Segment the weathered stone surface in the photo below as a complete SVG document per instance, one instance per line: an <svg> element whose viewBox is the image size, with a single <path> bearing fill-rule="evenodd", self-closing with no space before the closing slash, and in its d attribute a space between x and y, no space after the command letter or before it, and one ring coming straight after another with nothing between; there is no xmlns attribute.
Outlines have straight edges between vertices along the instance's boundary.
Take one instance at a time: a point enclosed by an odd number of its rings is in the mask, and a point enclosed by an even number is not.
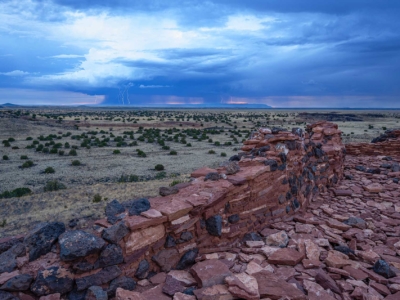
<svg viewBox="0 0 400 300"><path fill-rule="evenodd" d="M185 290L185 286L179 281L175 278L173 276L167 275L165 283L163 286L162 290L163 292L164 293L168 295L173 296L175 293L182 292Z"/></svg>
<svg viewBox="0 0 400 300"><path fill-rule="evenodd" d="M257 281L254 277L249 275L245 273L239 273L232 276L225 277L225 280L228 285L228 290L232 295L242 299L251 300L256 300L261 298L258 291L258 285Z"/></svg>
<svg viewBox="0 0 400 300"><path fill-rule="evenodd" d="M29 274L21 274L23 275L18 275L12 278L0 287L1 290L12 291L10 292L17 291L24 291L29 289L30 285L33 280L33 276Z"/></svg>
<svg viewBox="0 0 400 300"><path fill-rule="evenodd" d="M115 296L117 288L118 289L119 288L130 291L134 290L136 287L136 283L132 278L124 276L120 277L119 277L111 281L108 290L107 288L107 293L109 297L111 297Z"/></svg>
<svg viewBox="0 0 400 300"><path fill-rule="evenodd" d="M49 252L55 243L60 235L65 232L65 225L60 222L53 222L49 223L44 223L40 224L34 229L25 237L24 242L28 250L29 254L29 261L32 261Z"/></svg>
<svg viewBox="0 0 400 300"><path fill-rule="evenodd" d="M179 292L174 295L173 300L196 300L196 297L191 295L187 295Z"/></svg>
<svg viewBox="0 0 400 300"><path fill-rule="evenodd" d="M283 248L276 251L268 257L268 262L272 264L285 265L289 265L294 266L300 262L304 257L301 253L291 248Z"/></svg>
<svg viewBox="0 0 400 300"><path fill-rule="evenodd" d="M197 178L202 177L211 172L217 172L215 171L217 170L213 169L207 167L203 167L191 173L191 177L193 178Z"/></svg>
<svg viewBox="0 0 400 300"><path fill-rule="evenodd" d="M208 287L219 284L223 284L226 276L232 275L228 268L225 264L218 260L205 260L207 261L198 262L192 267L190 271L193 276L196 280L200 288L201 287Z"/></svg>
<svg viewBox="0 0 400 300"><path fill-rule="evenodd" d="M108 297L106 292L99 286L91 286L88 290L86 294L85 300L108 300Z"/></svg>
<svg viewBox="0 0 400 300"><path fill-rule="evenodd" d="M194 293L198 300L230 300L235 299L233 295L229 292L227 286L225 285L219 284L221 285L215 285L210 287L194 290Z"/></svg>
<svg viewBox="0 0 400 300"><path fill-rule="evenodd" d="M209 234L215 236L221 236L222 230L222 217L218 215L216 215L211 217L206 220L206 228Z"/></svg>
<svg viewBox="0 0 400 300"><path fill-rule="evenodd" d="M63 294L68 292L72 290L74 281L73 276L67 269L60 267L51 267L43 271L39 271L37 276L31 287L31 290L35 295L40 296L47 295L55 293L59 293Z"/></svg>
<svg viewBox="0 0 400 300"><path fill-rule="evenodd" d="M109 282L117 277L121 274L121 270L116 266L111 266L105 268L98 272L92 275L90 275L76 279L77 290L80 291L84 290L91 286L99 286L108 282Z"/></svg>
<svg viewBox="0 0 400 300"><path fill-rule="evenodd" d="M21 300L12 294L8 292L4 291L0 291L0 299L5 300Z"/></svg>
<svg viewBox="0 0 400 300"><path fill-rule="evenodd" d="M319 271L316 275L315 278L316 282L320 285L325 289L329 289L335 293L340 294L341 292L335 281L327 274L323 271Z"/></svg>
<svg viewBox="0 0 400 300"><path fill-rule="evenodd" d="M152 257L152 260L157 263L157 264L161 269L162 271L166 272L170 271L173 267L175 267L179 260L180 259L178 251L174 248L170 249L166 249L162 250Z"/></svg>
<svg viewBox="0 0 400 300"><path fill-rule="evenodd" d="M311 300L323 299L330 300L334 300L335 298L331 296L318 284L308 280L304 280L303 284L308 293L308 298Z"/></svg>
<svg viewBox="0 0 400 300"><path fill-rule="evenodd" d="M172 276L175 280L179 281L182 285L186 287L191 286L195 286L197 283L195 279L193 277L188 271L184 270L173 270L168 273L168 276Z"/></svg>
<svg viewBox="0 0 400 300"><path fill-rule="evenodd" d="M163 285L161 284L144 292L143 292L141 296L145 299L166 300L170 300L171 298L162 292L162 289Z"/></svg>
<svg viewBox="0 0 400 300"><path fill-rule="evenodd" d="M122 250L120 246L113 244L109 244L102 250L98 259L95 264L95 269L99 268L103 268L109 266L116 265L122 263L124 260Z"/></svg>
<svg viewBox="0 0 400 300"><path fill-rule="evenodd" d="M56 293L49 295L40 297L39 300L58 300L62 299L59 297L61 297L60 293Z"/></svg>
<svg viewBox="0 0 400 300"><path fill-rule="evenodd" d="M256 278L258 285L259 293L261 298L280 299L286 297L289 299L298 300L306 300L307 298L305 294L300 290L295 287L291 284L285 281L278 278L272 273L266 272L265 271L252 275Z"/></svg>
<svg viewBox="0 0 400 300"><path fill-rule="evenodd" d="M179 192L179 189L173 186L171 187L160 187L159 190L159 194L164 197L167 196L171 195L176 194Z"/></svg>
<svg viewBox="0 0 400 300"><path fill-rule="evenodd" d="M141 198L141 199L131 201L130 204L129 210L129 214L130 216L135 215L140 215L141 213L146 211L150 209L150 204L149 200L145 198Z"/></svg>
<svg viewBox="0 0 400 300"><path fill-rule="evenodd" d="M364 187L365 190L371 193L379 193L383 191L383 186L381 184L377 183L372 183L372 184L365 186Z"/></svg>
<svg viewBox="0 0 400 300"><path fill-rule="evenodd" d="M186 252L185 253L181 258L178 263L176 267L177 270L183 270L193 265L198 254L198 249L196 248L197 249L193 249Z"/></svg>
<svg viewBox="0 0 400 300"><path fill-rule="evenodd" d="M108 228L105 229L102 234L102 238L109 242L109 243L113 243L116 244L121 240L129 233L129 230L123 221L118 223L113 225Z"/></svg>
<svg viewBox="0 0 400 300"><path fill-rule="evenodd" d="M133 253L134 251L142 248L155 242L164 237L165 233L165 228L163 224L147 228L133 232L125 238L126 244L126 253L129 255Z"/></svg>
<svg viewBox="0 0 400 300"><path fill-rule="evenodd" d="M0 274L6 272L12 272L17 266L17 257L20 256L25 255L25 246L21 243L17 243L10 248L6 251L1 254L0 255Z"/></svg>
<svg viewBox="0 0 400 300"><path fill-rule="evenodd" d="M282 248L286 247L289 241L289 238L285 231L281 231L274 234L269 235L266 239L265 242L267 246L278 247Z"/></svg>
<svg viewBox="0 0 400 300"><path fill-rule="evenodd" d="M98 237L81 230L72 230L64 233L59 237L60 251L60 258L64 261L69 261L95 253L99 252L105 245L105 241Z"/></svg>
<svg viewBox="0 0 400 300"><path fill-rule="evenodd" d="M350 260L349 262L348 256L340 252L334 250L330 250L326 259L325 258L325 262L328 266L336 268L341 268L348 265L351 265Z"/></svg>
<svg viewBox="0 0 400 300"><path fill-rule="evenodd" d="M108 222L112 223L110 224L115 224L118 220L119 219L114 216L118 214L119 214L125 211L125 210L124 206L114 199L110 202L107 205L105 209L105 213L107 217Z"/></svg>
<svg viewBox="0 0 400 300"><path fill-rule="evenodd" d="M123 289L124 288L117 288L116 293L116 300L145 300L147 299L143 298L141 294L137 292L132 291Z"/></svg>

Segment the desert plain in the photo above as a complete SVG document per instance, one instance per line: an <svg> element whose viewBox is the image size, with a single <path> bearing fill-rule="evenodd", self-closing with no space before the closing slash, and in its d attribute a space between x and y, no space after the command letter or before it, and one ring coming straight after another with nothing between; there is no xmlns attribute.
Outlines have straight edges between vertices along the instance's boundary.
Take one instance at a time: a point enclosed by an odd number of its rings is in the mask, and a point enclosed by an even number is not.
<svg viewBox="0 0 400 300"><path fill-rule="evenodd" d="M321 120L327 120L338 124L344 143L355 142L368 142L388 129L399 128L400 112L396 110L338 110L234 109L225 110L209 109L154 109L66 107L1 107L0 112L0 183L0 238L25 232L40 222L57 220L69 224L74 224L74 228L85 228L94 220L103 217L106 204L114 199L121 201L158 195L159 188L190 180L190 172L204 166L217 167L231 156L239 152L243 140L248 139L252 132L261 127L305 128L306 124ZM19 197L12 197L15 190L20 191Z"/></svg>

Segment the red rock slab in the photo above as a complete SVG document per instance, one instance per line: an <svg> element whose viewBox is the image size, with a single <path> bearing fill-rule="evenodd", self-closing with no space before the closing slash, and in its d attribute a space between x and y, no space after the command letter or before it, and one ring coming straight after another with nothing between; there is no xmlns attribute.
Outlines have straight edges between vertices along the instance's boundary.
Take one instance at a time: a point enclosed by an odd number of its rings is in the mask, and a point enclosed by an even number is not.
<svg viewBox="0 0 400 300"><path fill-rule="evenodd" d="M400 292L397 292L397 293L390 295L384 298L386 300L399 300L400 298Z"/></svg>
<svg viewBox="0 0 400 300"><path fill-rule="evenodd" d="M142 298L146 300L171 300L171 298L165 294L164 294L162 290L164 284L160 284L155 287L148 290L142 293L141 294Z"/></svg>
<svg viewBox="0 0 400 300"><path fill-rule="evenodd" d="M330 219L326 222L329 227L337 229L344 231L346 231L350 229L352 227L348 225L338 221L334 219Z"/></svg>
<svg viewBox="0 0 400 300"><path fill-rule="evenodd" d="M219 260L213 259L211 260L207 260L197 263L191 268L190 272L196 280L200 287L210 287L214 285L223 284L225 277L232 275L228 267L222 262Z"/></svg>
<svg viewBox="0 0 400 300"><path fill-rule="evenodd" d="M183 200L179 201L174 199L175 200L169 201L158 207L157 208L162 214L168 217L168 221L172 221L181 217L185 215L190 211L192 210L193 206Z"/></svg>
<svg viewBox="0 0 400 300"><path fill-rule="evenodd" d="M335 197L336 196L352 196L352 190L347 190L338 189L334 190Z"/></svg>
<svg viewBox="0 0 400 300"><path fill-rule="evenodd" d="M363 280L367 278L368 278L368 274L359 269L354 268L350 266L344 266L343 269L344 270L348 272L350 276L357 280Z"/></svg>
<svg viewBox="0 0 400 300"><path fill-rule="evenodd" d="M54 293L56 294L52 294L45 296L40 297L40 299L38 300L60 300L60 295L61 297L60 293Z"/></svg>
<svg viewBox="0 0 400 300"><path fill-rule="evenodd" d="M303 300L307 299L303 292L296 288L291 284L285 281L280 279L274 274L266 271L261 272L252 275L256 278L258 284L259 292L261 298L280 299L286 297L293 300Z"/></svg>
<svg viewBox="0 0 400 300"><path fill-rule="evenodd" d="M301 261L304 257L304 255L294 249L290 248L283 248L276 251L271 255L270 255L268 259L268 263L273 264L294 266L301 262Z"/></svg>
<svg viewBox="0 0 400 300"><path fill-rule="evenodd" d="M132 291L125 290L121 288L117 288L116 293L116 300L145 300L141 295L140 293Z"/></svg>
<svg viewBox="0 0 400 300"><path fill-rule="evenodd" d="M381 184L377 183L373 183L369 185L363 187L364 189L365 190L371 193L379 193L383 191L383 186Z"/></svg>
<svg viewBox="0 0 400 300"><path fill-rule="evenodd" d="M217 172L217 170L216 169L212 169L207 167L203 167L199 169L198 169L191 173L191 177L196 178L200 177L205 176L209 173L213 172Z"/></svg>
<svg viewBox="0 0 400 300"><path fill-rule="evenodd" d="M235 299L231 293L228 290L227 286L222 284L218 284L220 285L215 285L210 287L198 289L194 290L194 293L198 300L230 300Z"/></svg>
<svg viewBox="0 0 400 300"><path fill-rule="evenodd" d="M130 229L132 231L139 229L145 228L158 225L163 223L167 221L167 217L166 216L162 216L158 218L154 218L152 219L140 216L130 216L125 219L126 223L126 224Z"/></svg>
<svg viewBox="0 0 400 300"><path fill-rule="evenodd" d="M370 286L380 293L381 295L386 296L391 294L391 293L387 287L385 285L377 283L373 281L371 281L370 284Z"/></svg>

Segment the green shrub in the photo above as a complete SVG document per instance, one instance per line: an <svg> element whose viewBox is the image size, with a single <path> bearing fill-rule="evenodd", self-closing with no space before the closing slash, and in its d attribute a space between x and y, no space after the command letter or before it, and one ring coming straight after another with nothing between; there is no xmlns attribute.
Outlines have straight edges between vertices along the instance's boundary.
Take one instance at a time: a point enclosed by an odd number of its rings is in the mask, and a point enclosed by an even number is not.
<svg viewBox="0 0 400 300"><path fill-rule="evenodd" d="M213 150L210 150L209 149L208 154L214 154L217 153Z"/></svg>
<svg viewBox="0 0 400 300"><path fill-rule="evenodd" d="M154 178L157 179L157 180L166 178L167 175L165 171L160 171L162 172L157 173Z"/></svg>
<svg viewBox="0 0 400 300"><path fill-rule="evenodd" d="M63 156L65 152L62 150L58 150L58 155Z"/></svg>
<svg viewBox="0 0 400 300"><path fill-rule="evenodd" d="M72 166L80 166L81 164L82 163L78 160L73 160L71 163Z"/></svg>
<svg viewBox="0 0 400 300"><path fill-rule="evenodd" d="M184 181L178 180L173 180L169 185L170 187L171 185L171 187L183 182Z"/></svg>
<svg viewBox="0 0 400 300"><path fill-rule="evenodd" d="M32 140L34 139L31 137L27 137L26 140L29 140L27 141Z"/></svg>
<svg viewBox="0 0 400 300"><path fill-rule="evenodd" d="M147 156L145 152L139 149L136 149L137 153L139 157L146 157Z"/></svg>
<svg viewBox="0 0 400 300"><path fill-rule="evenodd" d="M220 146L220 142L218 141L217 141L213 144L216 146Z"/></svg>
<svg viewBox="0 0 400 300"><path fill-rule="evenodd" d="M25 162L24 162L21 167L22 168L29 168L33 166L35 164L31 161L29 160Z"/></svg>
<svg viewBox="0 0 400 300"><path fill-rule="evenodd" d="M187 143L186 146L187 147L192 147L191 143Z"/></svg>
<svg viewBox="0 0 400 300"><path fill-rule="evenodd" d="M11 137L9 138L8 139L9 142L14 142L15 140L15 139Z"/></svg>
<svg viewBox="0 0 400 300"><path fill-rule="evenodd" d="M9 160L9 157L7 155L3 155L3 160Z"/></svg>
<svg viewBox="0 0 400 300"><path fill-rule="evenodd" d="M113 154L120 154L121 153L120 150L115 150L114 149Z"/></svg>
<svg viewBox="0 0 400 300"><path fill-rule="evenodd" d="M45 153L49 153L49 148L46 147L42 149L42 152Z"/></svg>
<svg viewBox="0 0 400 300"><path fill-rule="evenodd" d="M7 223L6 219L2 219L4 220L0 223L0 227L3 228L5 227Z"/></svg>
<svg viewBox="0 0 400 300"><path fill-rule="evenodd" d="M25 160L29 158L28 157L27 155L21 155L20 158L21 160Z"/></svg>
<svg viewBox="0 0 400 300"><path fill-rule="evenodd" d="M10 147L11 146L9 142L7 141L4 142L3 140L4 147Z"/></svg>
<svg viewBox="0 0 400 300"><path fill-rule="evenodd" d="M164 166L162 164L158 164L155 166L155 170L160 171L164 170Z"/></svg>
<svg viewBox="0 0 400 300"><path fill-rule="evenodd" d="M57 154L58 152L57 148L53 148L50 150L50 154Z"/></svg>
<svg viewBox="0 0 400 300"><path fill-rule="evenodd" d="M20 148L17 146L13 146L12 149L15 150Z"/></svg>
<svg viewBox="0 0 400 300"><path fill-rule="evenodd" d="M55 173L55 172L54 168L51 167L47 167L44 171L45 174L51 174Z"/></svg>
<svg viewBox="0 0 400 300"><path fill-rule="evenodd" d="M166 150L170 150L170 147L165 145L161 147L163 148L161 149Z"/></svg>
<svg viewBox="0 0 400 300"><path fill-rule="evenodd" d="M208 139L208 142L211 143L214 141L212 139Z"/></svg>
<svg viewBox="0 0 400 300"><path fill-rule="evenodd" d="M47 182L44 188L44 190L45 192L61 190L62 189L66 189L66 187L65 185L61 183L56 180L52 181Z"/></svg>
<svg viewBox="0 0 400 300"><path fill-rule="evenodd" d="M71 149L69 152L69 155L72 156L77 156L77 151L75 149Z"/></svg>
<svg viewBox="0 0 400 300"><path fill-rule="evenodd" d="M221 155L222 157L226 157L228 155L224 152L222 152Z"/></svg>
<svg viewBox="0 0 400 300"><path fill-rule="evenodd" d="M171 150L169 154L172 155L177 155L177 151L173 150Z"/></svg>
<svg viewBox="0 0 400 300"><path fill-rule="evenodd" d="M17 188L10 192L11 191L6 191L0 194L0 199L4 198L21 197L29 194L33 192L28 188Z"/></svg>
<svg viewBox="0 0 400 300"><path fill-rule="evenodd" d="M99 194L95 194L92 201L94 202L92 203L97 203L101 202L102 198Z"/></svg>

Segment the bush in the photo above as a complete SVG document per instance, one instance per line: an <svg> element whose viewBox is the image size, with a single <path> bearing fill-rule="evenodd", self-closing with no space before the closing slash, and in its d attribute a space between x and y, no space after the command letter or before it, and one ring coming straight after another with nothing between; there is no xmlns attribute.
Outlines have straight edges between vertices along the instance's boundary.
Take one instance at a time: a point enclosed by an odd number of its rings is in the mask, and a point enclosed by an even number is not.
<svg viewBox="0 0 400 300"><path fill-rule="evenodd" d="M20 148L17 146L13 146L12 149L15 150Z"/></svg>
<svg viewBox="0 0 400 300"><path fill-rule="evenodd" d="M228 155L224 152L222 152L221 155L222 157L226 157Z"/></svg>
<svg viewBox="0 0 400 300"><path fill-rule="evenodd" d="M63 156L65 152L63 150L59 150L58 153L60 156Z"/></svg>
<svg viewBox="0 0 400 300"><path fill-rule="evenodd" d="M28 188L17 188L10 192L11 191L6 191L0 194L0 199L4 198L21 197L29 194L33 192Z"/></svg>
<svg viewBox="0 0 400 300"><path fill-rule="evenodd" d="M162 164L158 164L155 166L155 170L160 171L164 170L164 166Z"/></svg>
<svg viewBox="0 0 400 300"><path fill-rule="evenodd" d="M165 145L165 146L162 147L163 150L170 150L170 147Z"/></svg>
<svg viewBox="0 0 400 300"><path fill-rule="evenodd" d="M0 227L3 228L5 227L7 223L6 219L2 219L4 220L0 223Z"/></svg>
<svg viewBox="0 0 400 300"><path fill-rule="evenodd" d="M14 142L15 140L15 139L11 137L9 138L8 139L9 142Z"/></svg>
<svg viewBox="0 0 400 300"><path fill-rule="evenodd" d="M29 168L33 166L35 164L31 161L29 160L25 162L24 162L21 167L22 168Z"/></svg>
<svg viewBox="0 0 400 300"><path fill-rule="evenodd" d="M158 173L157 173L154 178L160 180L158 179L162 179L166 178L167 175L165 171L163 171Z"/></svg>
<svg viewBox="0 0 400 300"><path fill-rule="evenodd" d="M44 188L44 190L45 192L61 190L62 189L66 189L66 187L65 185L61 183L56 180L52 181L47 182Z"/></svg>
<svg viewBox="0 0 400 300"><path fill-rule="evenodd" d="M9 157L7 155L3 155L3 160L9 160Z"/></svg>
<svg viewBox="0 0 400 300"><path fill-rule="evenodd" d="M220 146L220 142L218 141L217 141L213 144L216 146Z"/></svg>
<svg viewBox="0 0 400 300"><path fill-rule="evenodd" d="M173 180L169 185L170 187L171 185L171 187L183 182L184 181L178 180Z"/></svg>
<svg viewBox="0 0 400 300"><path fill-rule="evenodd" d="M77 156L77 151L75 149L71 149L69 152L69 155L72 156Z"/></svg>
<svg viewBox="0 0 400 300"><path fill-rule="evenodd" d="M49 148L45 147L47 148L43 148L42 151L44 153L49 153Z"/></svg>
<svg viewBox="0 0 400 300"><path fill-rule="evenodd" d="M47 167L44 171L45 174L51 174L55 173L55 172L54 168L51 167Z"/></svg>
<svg viewBox="0 0 400 300"><path fill-rule="evenodd" d="M137 153L139 157L146 157L147 156L145 152L139 149L136 149Z"/></svg>
<svg viewBox="0 0 400 300"><path fill-rule="evenodd" d="M11 146L9 142L8 141L5 141L4 143L3 141L4 147L10 147Z"/></svg>
<svg viewBox="0 0 400 300"><path fill-rule="evenodd" d="M120 150L115 150L114 149L113 154L120 154L121 153Z"/></svg>
<svg viewBox="0 0 400 300"><path fill-rule="evenodd" d="M172 151L171 150L169 154L172 155L177 155L177 151L173 150Z"/></svg>
<svg viewBox="0 0 400 300"><path fill-rule="evenodd" d="M21 160L25 160L29 158L28 157L27 155L21 155L20 158Z"/></svg>
<svg viewBox="0 0 400 300"><path fill-rule="evenodd" d="M80 166L81 164L82 163L78 160L73 160L71 163L72 166Z"/></svg>
<svg viewBox="0 0 400 300"><path fill-rule="evenodd" d="M50 154L57 154L58 152L57 148L53 148L50 150Z"/></svg>
<svg viewBox="0 0 400 300"><path fill-rule="evenodd" d="M192 147L191 143L187 143L186 146L187 147Z"/></svg>
<svg viewBox="0 0 400 300"><path fill-rule="evenodd" d="M102 198L99 194L95 194L92 201L94 202L92 203L97 203L101 202Z"/></svg>
<svg viewBox="0 0 400 300"><path fill-rule="evenodd" d="M26 140L29 140L27 141L32 140L34 139L31 137L27 137Z"/></svg>
<svg viewBox="0 0 400 300"><path fill-rule="evenodd" d="M208 154L214 154L217 153L213 150L210 150L209 149Z"/></svg>

